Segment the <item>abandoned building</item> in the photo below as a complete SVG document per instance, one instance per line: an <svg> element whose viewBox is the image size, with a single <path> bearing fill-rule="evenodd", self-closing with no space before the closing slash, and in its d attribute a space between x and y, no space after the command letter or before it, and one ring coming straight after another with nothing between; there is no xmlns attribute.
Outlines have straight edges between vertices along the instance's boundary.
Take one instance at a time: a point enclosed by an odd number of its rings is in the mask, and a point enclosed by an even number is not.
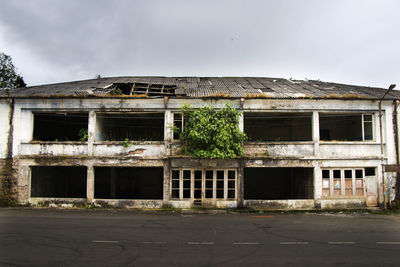
<svg viewBox="0 0 400 267"><path fill-rule="evenodd" d="M61 203L81 203L142 208L159 208L166 205L182 208L195 206L229 208L244 207L279 209L309 209L352 208L380 206L395 199L399 154L398 115L400 92L384 89L305 80L291 80L276 78L233 77L116 77L35 86L0 91L0 165L1 197L14 197L20 204ZM211 105L218 109L227 103L240 111L239 128L247 134L248 140L243 143L244 157L227 160L200 159L181 154L181 142L171 126L182 127L184 120L180 112L181 105L188 104L195 108Z"/></svg>

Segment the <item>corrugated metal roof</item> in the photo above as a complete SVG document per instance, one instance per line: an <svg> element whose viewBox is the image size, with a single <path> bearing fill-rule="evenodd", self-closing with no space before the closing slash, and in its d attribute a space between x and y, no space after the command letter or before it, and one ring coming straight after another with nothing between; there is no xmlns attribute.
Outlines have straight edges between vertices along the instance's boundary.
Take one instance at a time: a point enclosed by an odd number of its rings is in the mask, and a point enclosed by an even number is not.
<svg viewBox="0 0 400 267"><path fill-rule="evenodd" d="M237 98L241 97L256 98L317 98L380 99L385 93L387 89L370 87L350 85L310 80L290 80L279 78L255 77L171 77L149 76L132 76L128 77L114 77L50 84L13 89L9 89L9 95L14 97L96 97L108 96L113 87L112 84L123 83L131 83L158 84L168 86L176 86L175 93L177 95L194 98L207 97L228 97ZM387 95L385 99L400 99L400 91L393 91ZM0 97L5 97L8 95L3 89L0 93Z"/></svg>

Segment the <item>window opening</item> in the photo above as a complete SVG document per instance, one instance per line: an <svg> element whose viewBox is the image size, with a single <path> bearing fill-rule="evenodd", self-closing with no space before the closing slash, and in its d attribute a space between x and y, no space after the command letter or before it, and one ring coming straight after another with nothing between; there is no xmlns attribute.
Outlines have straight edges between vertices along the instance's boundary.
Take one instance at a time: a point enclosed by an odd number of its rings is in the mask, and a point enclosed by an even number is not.
<svg viewBox="0 0 400 267"><path fill-rule="evenodd" d="M143 112L145 113L133 113L129 114L115 113L109 113L97 114L96 119L97 117L96 141L123 141L127 139L137 141L164 141L164 113Z"/></svg>
<svg viewBox="0 0 400 267"><path fill-rule="evenodd" d="M365 168L365 175L368 176L375 176L375 168L368 167L370 168Z"/></svg>
<svg viewBox="0 0 400 267"><path fill-rule="evenodd" d="M353 170L344 170L345 186L345 194L346 196L351 195L353 195Z"/></svg>
<svg viewBox="0 0 400 267"><path fill-rule="evenodd" d="M205 179L206 179L205 184L205 198L213 198L214 179L214 175L212 170L206 170L206 174Z"/></svg>
<svg viewBox="0 0 400 267"><path fill-rule="evenodd" d="M31 197L43 197L66 198L86 198L86 181L87 171L86 167L55 166L31 166Z"/></svg>
<svg viewBox="0 0 400 267"><path fill-rule="evenodd" d="M88 121L88 113L33 113L34 119L33 140L44 141L87 141Z"/></svg>
<svg viewBox="0 0 400 267"><path fill-rule="evenodd" d="M301 199L314 199L313 172L313 168L244 168L244 199L265 200Z"/></svg>
<svg viewBox="0 0 400 267"><path fill-rule="evenodd" d="M364 140L373 140L373 122L372 115L363 115L363 122Z"/></svg>
<svg viewBox="0 0 400 267"><path fill-rule="evenodd" d="M190 195L191 189L191 171L189 170L183 170L183 198L189 198L192 196Z"/></svg>
<svg viewBox="0 0 400 267"><path fill-rule="evenodd" d="M235 194L236 184L236 172L233 170L229 170L228 173L228 194L227 198L230 199L236 198Z"/></svg>
<svg viewBox="0 0 400 267"><path fill-rule="evenodd" d="M200 170L195 170L194 173L194 198L198 199L202 198L202 171Z"/></svg>
<svg viewBox="0 0 400 267"><path fill-rule="evenodd" d="M199 199L236 199L236 184L237 174L236 170L227 169L225 170L200 170L196 169L192 170L185 169L181 170L177 169L172 170L171 183L171 198L176 199L186 199L190 198ZM183 177L181 185L179 181L181 171ZM184 193L180 197L178 192L181 188Z"/></svg>
<svg viewBox="0 0 400 267"><path fill-rule="evenodd" d="M331 114L319 113L320 135L320 140L327 141L370 141L374 139L373 134L373 116L366 114Z"/></svg>
<svg viewBox="0 0 400 267"><path fill-rule="evenodd" d="M333 170L333 175L334 195L339 196L341 195L341 170Z"/></svg>
<svg viewBox="0 0 400 267"><path fill-rule="evenodd" d="M322 187L323 191L323 196L364 196L364 180L366 176L375 176L375 168L366 168L364 169L358 168L354 169L326 169L322 170L322 177L323 183ZM333 194L329 193L333 191ZM342 189L342 184L344 186Z"/></svg>
<svg viewBox="0 0 400 267"><path fill-rule="evenodd" d="M218 170L217 170L216 174L217 172L216 183L217 181L216 190L216 198L224 198L224 171Z"/></svg>
<svg viewBox="0 0 400 267"><path fill-rule="evenodd" d="M171 197L174 198L179 198L180 196L180 171L178 170L173 170L172 173L172 189Z"/></svg>
<svg viewBox="0 0 400 267"><path fill-rule="evenodd" d="M244 112L244 130L248 137L249 141L312 141L312 113L278 113Z"/></svg>
<svg viewBox="0 0 400 267"><path fill-rule="evenodd" d="M323 186L323 193L322 191L323 196L329 196L330 194L330 171L328 170L322 170Z"/></svg>
<svg viewBox="0 0 400 267"><path fill-rule="evenodd" d="M95 198L106 199L163 199L163 167L94 167L95 179ZM174 178L179 177L179 174L174 173Z"/></svg>
<svg viewBox="0 0 400 267"><path fill-rule="evenodd" d="M184 121L182 113L173 113L174 119L174 125L175 131L173 133L173 139L175 140L179 140L180 136L181 131L182 132L184 125Z"/></svg>

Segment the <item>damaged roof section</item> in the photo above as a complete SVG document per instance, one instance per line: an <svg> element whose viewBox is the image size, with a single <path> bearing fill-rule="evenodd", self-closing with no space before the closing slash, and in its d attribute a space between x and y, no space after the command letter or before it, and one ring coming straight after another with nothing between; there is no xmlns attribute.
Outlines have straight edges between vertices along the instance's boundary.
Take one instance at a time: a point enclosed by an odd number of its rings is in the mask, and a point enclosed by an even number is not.
<svg viewBox="0 0 400 267"><path fill-rule="evenodd" d="M380 99L385 93L387 89L362 86L349 85L311 80L295 80L279 78L255 77L169 77L147 76L133 76L129 77L120 77L104 78L62 83L34 86L23 88L11 89L7 92L0 92L0 97L5 97L9 96L14 97L149 97L154 98L167 96L172 97L205 98L283 98L311 98L320 99L324 98L341 99ZM400 99L400 91L391 91L384 99Z"/></svg>
<svg viewBox="0 0 400 267"><path fill-rule="evenodd" d="M178 86L174 85L156 84L146 83L132 82L134 83L127 82L129 83L113 83L108 89L110 90L106 93L113 95L138 96L176 96L175 90L176 90Z"/></svg>

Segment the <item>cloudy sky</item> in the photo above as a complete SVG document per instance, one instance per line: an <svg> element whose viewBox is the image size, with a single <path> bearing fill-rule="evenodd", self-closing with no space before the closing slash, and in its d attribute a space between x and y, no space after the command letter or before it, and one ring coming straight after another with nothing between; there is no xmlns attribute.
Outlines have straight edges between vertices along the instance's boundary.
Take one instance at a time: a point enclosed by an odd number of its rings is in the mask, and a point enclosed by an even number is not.
<svg viewBox="0 0 400 267"><path fill-rule="evenodd" d="M10 55L28 85L34 85L94 78L97 73L103 76L134 76L138 75L177 76L257 76L302 79L309 79L370 86L387 87L392 83L400 84L400 1L394 0L266 0L262 1L252 0L148 0L144 1L112 0L0 0L0 51Z"/></svg>

